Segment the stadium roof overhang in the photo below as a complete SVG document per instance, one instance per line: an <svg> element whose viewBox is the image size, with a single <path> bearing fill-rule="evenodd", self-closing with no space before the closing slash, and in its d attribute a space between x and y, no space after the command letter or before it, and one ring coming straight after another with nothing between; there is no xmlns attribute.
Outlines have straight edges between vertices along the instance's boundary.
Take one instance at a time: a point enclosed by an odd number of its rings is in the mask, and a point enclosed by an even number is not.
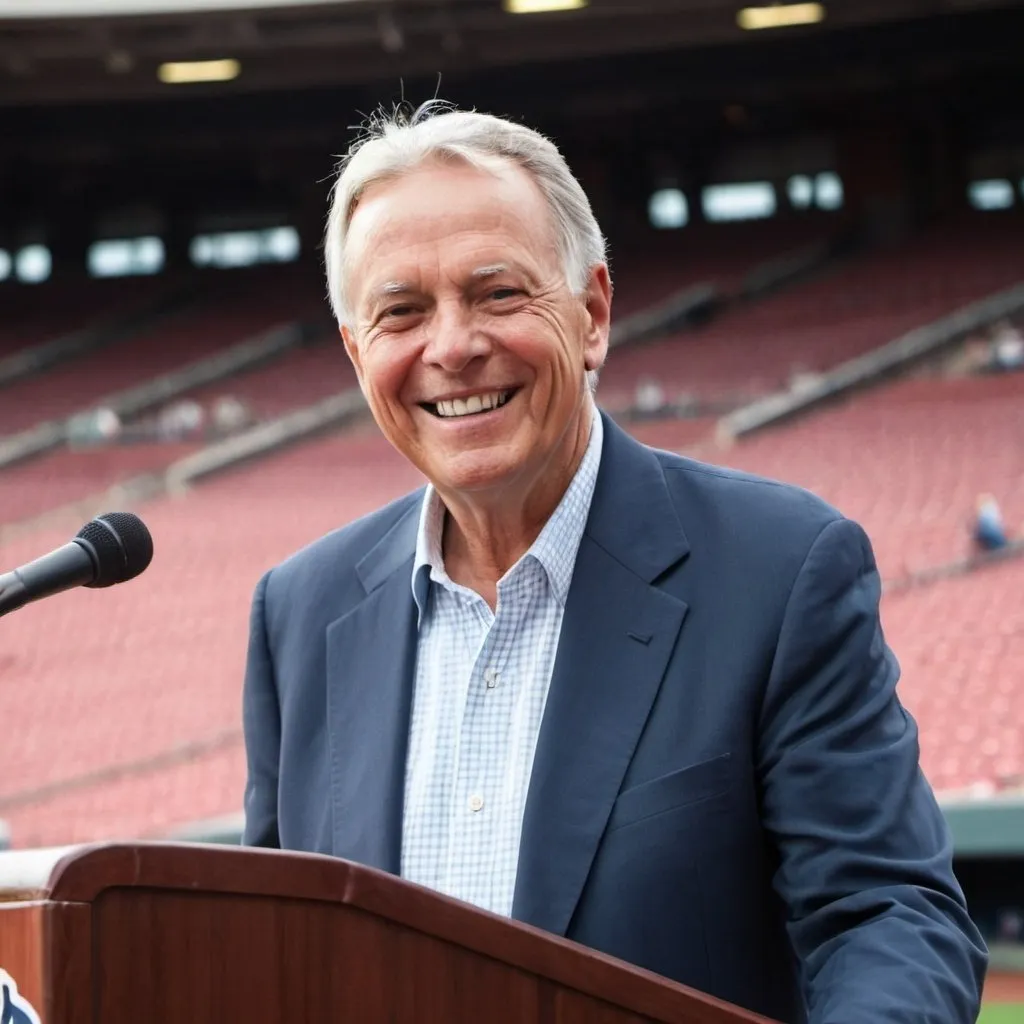
<svg viewBox="0 0 1024 1024"><path fill-rule="evenodd" d="M198 12L225 11L254 11L264 8L313 8L319 6L337 5L356 0L0 0L0 18L42 19L49 18L76 18L163 14L192 14Z"/></svg>
<svg viewBox="0 0 1024 1024"><path fill-rule="evenodd" d="M584 9L530 16L510 15L497 0L139 0L0 0L0 105L161 97L174 88L159 80L157 71L162 62L235 58L243 72L232 82L187 87L195 92L253 92L369 83L442 73L449 75L534 63L698 48L784 34L788 36L1015 6L1007 0L825 0L826 18L819 24L771 33L742 31L737 22L738 9L754 0L593 0Z"/></svg>

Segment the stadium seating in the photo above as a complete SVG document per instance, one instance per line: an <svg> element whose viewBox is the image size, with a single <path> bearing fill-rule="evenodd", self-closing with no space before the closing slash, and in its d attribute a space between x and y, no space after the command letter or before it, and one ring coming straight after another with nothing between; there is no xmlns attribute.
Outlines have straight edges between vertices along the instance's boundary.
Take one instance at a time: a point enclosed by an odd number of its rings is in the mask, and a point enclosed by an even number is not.
<svg viewBox="0 0 1024 1024"><path fill-rule="evenodd" d="M715 416L696 416L689 418L670 418L633 421L624 424L634 436L645 444L657 448L696 455L712 441L717 421Z"/></svg>
<svg viewBox="0 0 1024 1024"><path fill-rule="evenodd" d="M180 367L192 361L247 339L260 331L294 318L299 311L289 296L262 296L257 302L246 296L222 299L211 308L184 311L162 322L141 338L130 336L66 362L9 390L0 408L0 436L26 429L41 421L64 418L93 405L109 395Z"/></svg>
<svg viewBox="0 0 1024 1024"><path fill-rule="evenodd" d="M268 364L218 383L194 390L189 395L190 399L206 405L224 394L243 400L257 419L268 419L291 411L348 388L358 386L354 372L338 335L326 329L324 336L315 343L294 349Z"/></svg>
<svg viewBox="0 0 1024 1024"><path fill-rule="evenodd" d="M846 404L765 433L711 457L734 467L795 483L814 491L864 525L872 539L884 577L897 578L966 557L970 549L969 528L978 494L990 492L999 499L1011 531L1019 535L1024 525L1024 374L948 379L910 379L849 400Z"/></svg>
<svg viewBox="0 0 1024 1024"><path fill-rule="evenodd" d="M289 320L317 315L329 327L321 296L306 278L290 272L257 269L215 278L197 278L190 286L198 298L142 330L65 360L35 376L4 388L0 405L0 439L50 419L59 420L92 407L106 397L234 345ZM135 440L131 443L75 450L56 450L0 472L0 526L14 523L101 492L138 474L160 469L198 445ZM80 286L49 285L36 292L26 289L3 296L13 319L0 337L13 350L98 322L104 323L144 306L162 293L150 278L138 283L102 281ZM206 404L225 394L242 400L258 419L273 416L353 384L351 369L339 344L310 345L285 354L247 373L194 391L191 396ZM154 413L148 412L124 423L130 435ZM105 314L97 322L102 302L108 303ZM49 296L55 308L38 301Z"/></svg>
<svg viewBox="0 0 1024 1024"><path fill-rule="evenodd" d="M36 458L0 470L0 528L31 519L66 505L99 495L136 475L156 470L196 450L200 443L162 443L98 446L83 450L57 449Z"/></svg>
<svg viewBox="0 0 1024 1024"><path fill-rule="evenodd" d="M969 218L932 230L899 246L853 258L799 285L785 289L756 303L741 305L702 329L615 351L602 376L601 397L611 407L629 405L638 382L647 378L658 380L670 402L689 395L704 401L734 404L786 385L793 373L823 371L985 296L1024 280L1024 224L1012 217L990 226L979 218Z"/></svg>
<svg viewBox="0 0 1024 1024"><path fill-rule="evenodd" d="M922 761L933 785L943 791L981 782L996 788L1024 785L1024 671L1024 560L1018 559L887 596L883 602L883 625L902 666L899 695L921 726Z"/></svg>
<svg viewBox="0 0 1024 1024"><path fill-rule="evenodd" d="M159 501L142 510L155 540L155 558L146 574L130 585L105 591L62 595L18 612L17 629L5 629L0 654L0 720L18 725L5 736L5 771L0 774L0 807L14 794L118 765L129 766L166 753L153 771L132 770L123 782L103 777L94 785L2 810L23 844L84 836L146 834L194 814L234 812L242 796L238 750L199 758L188 767L176 763L172 753L237 729L248 603L259 574L308 540L420 483L417 475L377 433L360 438L329 436L218 477L185 498ZM68 538L53 530L16 538L2 547L3 562L14 565Z"/></svg>
<svg viewBox="0 0 1024 1024"><path fill-rule="evenodd" d="M293 317L317 315L327 324L323 298L312 285L313 273L261 268L203 280L204 303L198 308L186 308L138 337L133 336L70 360L9 392L0 408L0 438L45 420L63 418L92 405L105 396L177 368ZM624 270L616 273L616 310L619 315L644 308L691 284L714 283L725 289L735 288L745 275L765 261L822 238L825 229L814 218L779 224L737 224L698 229L692 235L655 233L636 238L623 247ZM334 352L312 348L288 355L286 361L191 395L201 402L226 392L246 401L262 415L276 415L355 382L344 359L334 360ZM55 293L54 310L32 318L27 311L40 305L25 298L26 290L17 293L10 312L13 326L0 340L20 347L91 322L88 285ZM133 294L136 303L155 286L147 279L139 290L122 282L93 282L96 308L110 308L113 297Z"/></svg>
<svg viewBox="0 0 1024 1024"><path fill-rule="evenodd" d="M736 293L747 275L770 261L793 254L809 246L825 243L836 230L834 223L827 219L810 216L778 221L746 222L695 226L679 231L646 231L609 248L609 259L615 292L614 309L616 317L627 316L642 310L683 289L700 284L712 284L724 294Z"/></svg>
<svg viewBox="0 0 1024 1024"><path fill-rule="evenodd" d="M0 784L0 802L11 793L97 770L112 760L131 769L123 776L38 801L7 813L25 842L134 833L154 834L193 817L225 813L237 808L243 771L237 716L248 600L260 572L310 539L416 485L419 477L373 429L357 437L333 434L216 478L184 499L155 502L145 513L158 543L153 569L130 587L89 597L93 611L102 602L102 614L81 615L81 595L67 595L24 612L2 655L7 698L0 697L0 718L17 713L27 726L13 735L8 755L18 770ZM1012 524L1024 521L1024 375L949 380L925 378L898 383L801 422L764 434L723 454L728 463L810 486L868 527L886 577L956 559L967 552L967 524L977 491L997 492ZM1024 562L1015 561L886 596L883 611L887 632L904 665L903 698L923 724L925 765L941 789L1024 773L1023 711L1016 682L1024 669L1019 594L1024 583ZM60 538L36 535L7 544L3 555L9 563ZM672 423L638 425L637 433L654 442ZM65 709L58 721L42 714L49 705ZM61 645L43 643L42 631L61 635ZM947 623L937 636L932 621Z"/></svg>
<svg viewBox="0 0 1024 1024"><path fill-rule="evenodd" d="M156 836L194 819L234 812L240 805L244 768L238 713L249 600L260 573L303 544L420 483L419 477L370 425L318 438L215 477L183 497L160 499L142 509L157 542L152 569L130 586L90 595L68 594L19 612L17 630L6 630L0 652L0 720L19 723L6 740L5 761L14 768L0 775L0 806L21 845L132 835ZM635 435L659 447L696 450L713 461L807 486L864 524L873 542L884 578L891 581L964 558L970 549L968 526L978 493L995 493L1015 534L1024 522L1024 374L953 379L925 376L893 383L720 451L712 447L714 416L632 423ZM832 361L1022 276L1019 245L992 233L980 256L968 247L970 222L935 239L861 261L734 313L700 334L614 353L609 378L650 358L668 379L715 394L775 385L795 358L827 352ZM887 592L882 608L887 632L903 663L902 697L922 723L924 765L940 789L1011 779L1024 773L1023 709L1016 683L1024 668L1019 603L1024 561L1009 561L977 572ZM215 350L296 311L298 298L286 289L253 296L240 274L212 312L190 312L159 327L143 349L123 343L10 390L0 415L4 428L74 411L98 396ZM91 451L58 451L0 474L4 521L37 514L194 450L192 445L126 445ZM325 331L323 341L295 349L265 366L191 393L205 405L223 394L243 399L259 419L275 416L355 383L341 346ZM2 542L3 563L14 565L67 539L67 532L49 527ZM653 248L647 270L620 285L627 295L663 294ZM814 331L837 323L824 347ZM812 327L802 333L788 328L805 319ZM737 323L751 334L726 338Z"/></svg>
<svg viewBox="0 0 1024 1024"><path fill-rule="evenodd" d="M70 285L60 282L49 282L33 286L17 288L9 285L0 289L0 359L33 346L85 328L106 324L142 309L172 289L175 283L161 277L135 280L118 279L82 282Z"/></svg>

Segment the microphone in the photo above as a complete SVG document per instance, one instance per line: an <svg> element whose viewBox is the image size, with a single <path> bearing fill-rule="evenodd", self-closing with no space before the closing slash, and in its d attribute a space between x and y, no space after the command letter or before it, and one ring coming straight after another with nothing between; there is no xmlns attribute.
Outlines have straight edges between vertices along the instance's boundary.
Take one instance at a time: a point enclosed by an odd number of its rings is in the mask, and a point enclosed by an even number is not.
<svg viewBox="0 0 1024 1024"><path fill-rule="evenodd" d="M85 524L72 541L53 551L6 574L0 575L0 617L33 601L77 587L104 588L133 579L144 571L152 561L153 543L149 530L140 518L130 513L107 513Z"/></svg>

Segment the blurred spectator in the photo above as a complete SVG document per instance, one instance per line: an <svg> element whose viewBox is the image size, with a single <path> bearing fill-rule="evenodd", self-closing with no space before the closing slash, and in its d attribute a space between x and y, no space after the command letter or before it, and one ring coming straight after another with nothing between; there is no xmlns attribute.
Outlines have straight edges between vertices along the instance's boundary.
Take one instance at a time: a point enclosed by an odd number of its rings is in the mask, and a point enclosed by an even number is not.
<svg viewBox="0 0 1024 1024"><path fill-rule="evenodd" d="M643 378L637 384L634 397L634 411L641 417L655 416L664 410L666 403L666 398L663 387L655 380L651 378Z"/></svg>
<svg viewBox="0 0 1024 1024"><path fill-rule="evenodd" d="M1024 338L1018 328L1007 319L996 325L992 333L991 348L991 367L997 371L1007 372L1021 369L1024 365Z"/></svg>
<svg viewBox="0 0 1024 1024"><path fill-rule="evenodd" d="M113 409L103 407L72 417L68 426L68 441L71 446L84 446L108 444L118 440L122 432L122 423L119 415Z"/></svg>
<svg viewBox="0 0 1024 1024"><path fill-rule="evenodd" d="M158 418L157 429L159 438L164 441L172 442L186 440L197 435L202 431L205 421L205 414L201 405L194 400L186 399L174 403L162 410Z"/></svg>
<svg viewBox="0 0 1024 1024"><path fill-rule="evenodd" d="M965 343L944 360L944 372L950 376L956 377L984 372L989 367L991 360L991 343L988 338L981 334L972 334L966 339Z"/></svg>
<svg viewBox="0 0 1024 1024"><path fill-rule="evenodd" d="M219 436L231 435L247 427L254 421L254 417L246 404L239 398L229 395L219 397L214 403L211 412L211 419L214 432Z"/></svg>
<svg viewBox="0 0 1024 1024"><path fill-rule="evenodd" d="M979 548L985 551L991 551L1001 549L1007 545L1007 539L1001 511L995 498L990 494L984 494L978 497L977 506L977 512L974 527L974 539Z"/></svg>
<svg viewBox="0 0 1024 1024"><path fill-rule="evenodd" d="M789 391L797 393L817 386L824 377L822 373L799 366L792 367L789 377Z"/></svg>

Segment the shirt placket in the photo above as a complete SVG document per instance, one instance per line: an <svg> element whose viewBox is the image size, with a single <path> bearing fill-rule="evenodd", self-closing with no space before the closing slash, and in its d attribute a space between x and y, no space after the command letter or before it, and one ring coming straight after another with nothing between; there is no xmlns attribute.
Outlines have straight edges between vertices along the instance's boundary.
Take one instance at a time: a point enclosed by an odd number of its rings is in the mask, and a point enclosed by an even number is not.
<svg viewBox="0 0 1024 1024"><path fill-rule="evenodd" d="M506 817L505 796L509 746L509 725L514 694L506 669L519 608L504 595L509 591L503 586L493 620L474 661L468 687L462 725L452 811L453 828L452 859L453 870L465 875L460 886L472 903L494 909L502 882L496 875L496 860L501 840L501 830Z"/></svg>
<svg viewBox="0 0 1024 1024"><path fill-rule="evenodd" d="M467 659L471 665L469 677L464 683L453 710L458 719L455 734L448 813L448 838L445 862L445 890L463 900L472 900L474 895L470 866L481 841L485 820L481 815L482 806L472 809L473 797L478 795L472 771L477 758L472 749L477 741L473 733L472 711L473 693L477 683L478 666L483 652L487 648L497 620L479 595L462 592L466 650L476 652Z"/></svg>

